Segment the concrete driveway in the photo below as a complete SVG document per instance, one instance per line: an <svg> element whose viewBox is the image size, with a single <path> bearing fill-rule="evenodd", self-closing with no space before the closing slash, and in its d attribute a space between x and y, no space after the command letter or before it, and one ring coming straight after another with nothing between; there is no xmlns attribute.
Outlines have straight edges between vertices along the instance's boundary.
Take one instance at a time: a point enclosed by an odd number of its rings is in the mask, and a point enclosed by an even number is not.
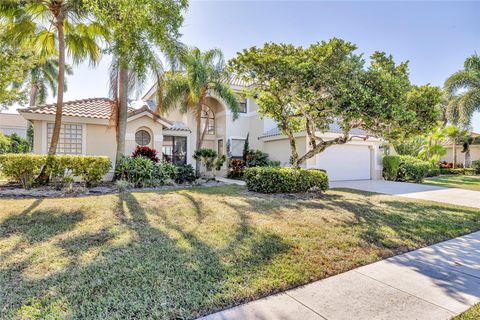
<svg viewBox="0 0 480 320"><path fill-rule="evenodd" d="M454 188L449 188L413 183L397 182L378 180L357 180L353 181L334 181L330 182L330 188L346 188L366 191L404 197L408 198L426 200L477 208L480 208L480 191L469 190Z"/></svg>

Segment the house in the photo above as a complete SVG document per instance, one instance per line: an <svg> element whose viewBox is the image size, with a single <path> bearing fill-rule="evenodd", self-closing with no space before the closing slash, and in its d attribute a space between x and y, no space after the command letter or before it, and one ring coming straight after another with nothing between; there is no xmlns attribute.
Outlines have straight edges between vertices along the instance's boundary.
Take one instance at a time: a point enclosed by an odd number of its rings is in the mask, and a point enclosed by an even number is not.
<svg viewBox="0 0 480 320"><path fill-rule="evenodd" d="M476 143L472 144L469 148L470 150L470 161L480 160L480 144ZM457 163L461 163L465 164L465 153L461 152L463 151L463 144L456 145ZM451 145L446 145L447 151L445 155L441 159L441 161L445 161L450 163L453 162L453 146ZM470 135L471 137L475 138L476 141L480 141L480 135L479 133L471 132Z"/></svg>
<svg viewBox="0 0 480 320"><path fill-rule="evenodd" d="M283 166L289 165L290 148L288 138L280 132L272 119L261 117L257 111L258 107L252 98L241 99L241 110L239 118L234 121L233 115L226 107L222 100L214 96L208 96L202 115L201 126L207 128L203 146L231 156L240 156L248 133L250 148L262 150L270 155L270 159L280 161ZM176 164L194 163L192 156L195 149L196 137L196 125L195 116L190 112L183 114L178 110L172 110L160 117L154 115L156 86L153 86L144 97L145 105L138 109L130 109L127 122L126 153L130 154L137 145L148 146L154 148L161 153L163 158ZM110 156L114 163L116 149L115 128L110 121L112 109L114 105L112 100L104 98L96 98L65 102L58 153L66 153ZM369 137L361 129L351 133L364 138L355 138L346 144L333 146L306 162L306 168L319 168L327 170L331 180L380 179L382 170L381 157L382 139ZM55 104L25 108L17 110L23 117L33 123L34 133L34 153L46 153L53 129ZM296 133L299 154L303 154L309 148L305 133ZM240 97L247 84L237 78L233 77L228 81ZM341 134L340 128L333 124L328 132L318 134L326 138L335 138Z"/></svg>
<svg viewBox="0 0 480 320"><path fill-rule="evenodd" d="M6 135L10 135L13 133L15 133L21 137L26 139L27 135L28 122L22 115L14 113L0 113L0 132Z"/></svg>

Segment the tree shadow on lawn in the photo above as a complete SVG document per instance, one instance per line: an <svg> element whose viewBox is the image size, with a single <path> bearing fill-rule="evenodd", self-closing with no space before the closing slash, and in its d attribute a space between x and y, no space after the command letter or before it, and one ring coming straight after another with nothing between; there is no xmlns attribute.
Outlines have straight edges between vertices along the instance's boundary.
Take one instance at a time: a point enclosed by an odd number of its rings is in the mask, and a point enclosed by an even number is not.
<svg viewBox="0 0 480 320"><path fill-rule="evenodd" d="M241 233L247 236L237 237L224 250L210 246L182 226L171 221L167 213L162 209L147 212L132 194L119 194L115 212L118 223L114 226L131 234L131 239L128 243L107 245L112 239L112 230L103 229L60 241L56 244L70 259L68 265L61 271L40 279L30 279L22 272L33 262L30 256L1 271L0 283L4 282L0 302L0 308L7 318L17 316L23 318L47 317L96 318L157 318L170 319L193 318L241 301L241 296L237 296L234 289L245 284L245 268L260 269L278 254L288 251L291 246L276 234L256 230L246 221L231 233ZM79 258L82 253L95 248L99 251L93 260L84 265ZM151 224L152 214L163 221L163 230ZM25 224L20 231L25 234L31 233ZM55 234L68 230L62 227ZM76 217L80 212L74 211Z"/></svg>

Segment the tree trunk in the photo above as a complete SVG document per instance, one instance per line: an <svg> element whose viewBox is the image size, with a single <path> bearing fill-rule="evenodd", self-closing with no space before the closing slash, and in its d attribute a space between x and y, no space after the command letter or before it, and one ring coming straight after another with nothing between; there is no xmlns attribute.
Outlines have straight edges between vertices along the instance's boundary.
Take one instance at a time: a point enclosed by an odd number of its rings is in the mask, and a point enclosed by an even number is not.
<svg viewBox="0 0 480 320"><path fill-rule="evenodd" d="M53 159L53 157L56 153L61 127L63 108L63 101L65 70L65 45L64 22L64 18L60 15L56 17L56 25L58 36L58 57L59 61L58 68L58 78L57 97L55 117L54 128L53 130L47 157L45 164L36 180L40 184L45 184L48 180L48 170L51 166Z"/></svg>
<svg viewBox="0 0 480 320"><path fill-rule="evenodd" d="M196 117L196 136L197 134L196 141L196 150L200 149L202 146L202 139L201 120L201 104L198 108L198 111ZM198 160L197 159L195 164L196 172L197 177L200 176L200 161Z"/></svg>
<svg viewBox="0 0 480 320"><path fill-rule="evenodd" d="M125 153L125 142L126 130L128 111L128 70L120 65L119 71L118 84L118 97L117 101L118 111L116 130L117 147L116 152L116 166L120 159Z"/></svg>
<svg viewBox="0 0 480 320"><path fill-rule="evenodd" d="M31 86L29 102L29 106L31 107L36 105L36 100L38 89L38 85L36 83L32 83Z"/></svg>
<svg viewBox="0 0 480 320"><path fill-rule="evenodd" d="M457 154L456 141L454 141L453 146L453 169L457 168L456 167L457 161Z"/></svg>
<svg viewBox="0 0 480 320"><path fill-rule="evenodd" d="M466 168L470 168L471 166L471 158L470 151L468 148L465 152L464 167Z"/></svg>

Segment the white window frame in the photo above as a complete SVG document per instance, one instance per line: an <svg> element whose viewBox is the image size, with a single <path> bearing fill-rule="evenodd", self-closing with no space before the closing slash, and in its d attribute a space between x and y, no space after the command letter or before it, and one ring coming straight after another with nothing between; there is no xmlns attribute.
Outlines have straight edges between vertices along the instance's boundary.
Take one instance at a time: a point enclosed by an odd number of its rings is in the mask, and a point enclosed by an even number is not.
<svg viewBox="0 0 480 320"><path fill-rule="evenodd" d="M82 144L81 149L81 153L75 154L73 155L86 155L86 144L87 128L86 124L71 122L62 122L62 126L65 125L76 125L81 126L82 130L81 137ZM42 153L47 153L48 151L50 140L48 134L48 126L49 124L54 125L54 122L46 121L44 121L42 125L43 136ZM62 154L64 153L60 153L58 154Z"/></svg>

